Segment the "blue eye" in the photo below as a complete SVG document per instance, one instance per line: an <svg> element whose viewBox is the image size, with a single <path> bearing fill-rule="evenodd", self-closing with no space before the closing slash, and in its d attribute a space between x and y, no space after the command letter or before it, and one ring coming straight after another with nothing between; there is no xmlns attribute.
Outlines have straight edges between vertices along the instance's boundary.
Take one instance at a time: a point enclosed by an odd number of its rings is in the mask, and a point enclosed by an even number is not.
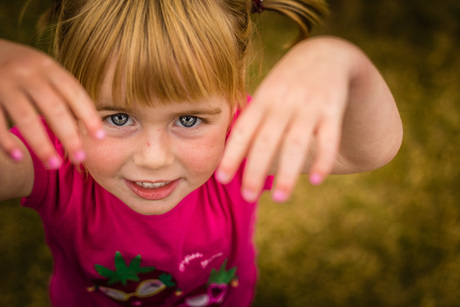
<svg viewBox="0 0 460 307"><path fill-rule="evenodd" d="M195 116L185 115L186 116L181 116L176 120L176 124L183 127L187 128L191 128L196 126L202 123L202 120L199 118Z"/></svg>
<svg viewBox="0 0 460 307"><path fill-rule="evenodd" d="M128 114L122 113L118 113L116 114L111 115L107 117L106 116L106 120L109 124L117 126L124 126L127 124L132 124L133 121Z"/></svg>

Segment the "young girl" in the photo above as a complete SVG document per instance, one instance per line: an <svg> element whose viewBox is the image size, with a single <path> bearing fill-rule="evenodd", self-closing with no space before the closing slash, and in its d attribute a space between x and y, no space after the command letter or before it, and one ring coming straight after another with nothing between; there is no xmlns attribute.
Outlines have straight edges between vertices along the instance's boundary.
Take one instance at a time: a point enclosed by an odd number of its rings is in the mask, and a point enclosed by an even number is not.
<svg viewBox="0 0 460 307"><path fill-rule="evenodd" d="M58 1L55 49L56 58L77 80L70 77L52 61L28 48L1 41L0 106L0 143L3 150L0 156L0 199L23 197L22 204L36 210L42 218L47 240L54 257L54 271L51 283L51 300L54 306L205 306L249 306L253 298L256 279L255 253L252 240L256 203L262 191L272 187L272 174L276 175L272 194L275 201L284 201L290 196L299 173L309 173L311 184L319 184L330 173L343 174L375 169L389 162L398 151L402 136L401 122L391 94L377 70L361 51L352 44L330 37L319 37L300 42L280 61L259 87L250 103L244 87L249 40L252 29L250 11L277 10L294 18L302 28L304 37L325 9L322 1L296 0L271 1L229 0L136 0ZM9 134L6 129L7 116L18 125ZM36 109L44 116L38 119Z"/></svg>

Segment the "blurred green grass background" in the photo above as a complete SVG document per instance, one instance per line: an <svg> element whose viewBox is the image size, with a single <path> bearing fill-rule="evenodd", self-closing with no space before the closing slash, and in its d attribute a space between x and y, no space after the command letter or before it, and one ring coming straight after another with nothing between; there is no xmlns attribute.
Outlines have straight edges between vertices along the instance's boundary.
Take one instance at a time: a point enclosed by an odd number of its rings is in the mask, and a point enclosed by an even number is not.
<svg viewBox="0 0 460 307"><path fill-rule="evenodd" d="M375 63L387 81L395 96L404 123L405 135L400 153L389 165L370 173L330 177L321 187L312 187L302 178L291 201L285 204L274 204L266 194L262 199L256 236L260 274L255 306L460 306L460 166L460 91L458 87L460 72L460 2L452 0L404 0L369 1L365 0L330 0L332 15L326 25L318 34L333 34L347 39L359 45ZM0 306L48 306L47 282L52 265L49 251L44 243L41 223L34 212L18 207L17 201L0 202ZM50 1L34 1L19 25L18 20L19 13L25 1L0 0L0 36L36 46L36 37L33 27L37 15ZM283 54L283 45L295 38L296 30L292 23L273 14L263 14L259 21L259 31L264 43L262 77Z"/></svg>

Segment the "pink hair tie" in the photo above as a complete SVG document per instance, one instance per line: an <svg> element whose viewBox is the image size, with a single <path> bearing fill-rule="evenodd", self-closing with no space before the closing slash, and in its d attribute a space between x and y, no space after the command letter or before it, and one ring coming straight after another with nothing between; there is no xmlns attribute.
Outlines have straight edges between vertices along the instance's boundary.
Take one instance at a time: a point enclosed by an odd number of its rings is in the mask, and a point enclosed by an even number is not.
<svg viewBox="0 0 460 307"><path fill-rule="evenodd" d="M262 3L264 1L262 0L252 0L253 4L251 13L262 13L265 9L265 8Z"/></svg>

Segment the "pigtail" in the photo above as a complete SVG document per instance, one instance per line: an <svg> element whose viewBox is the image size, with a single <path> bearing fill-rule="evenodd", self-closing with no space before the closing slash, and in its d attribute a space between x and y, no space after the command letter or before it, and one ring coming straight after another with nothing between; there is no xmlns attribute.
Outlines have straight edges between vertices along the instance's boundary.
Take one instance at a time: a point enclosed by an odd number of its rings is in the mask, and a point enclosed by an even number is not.
<svg viewBox="0 0 460 307"><path fill-rule="evenodd" d="M38 19L36 23L36 30L40 35L44 33L49 27L49 25L55 21L60 10L62 2L61 0L53 0L52 3L48 9L38 16ZM20 13L19 20L21 22L28 8L32 3L37 0L27 0L22 8Z"/></svg>
<svg viewBox="0 0 460 307"><path fill-rule="evenodd" d="M44 11L38 15L38 19L35 23L36 36L35 37L36 41L34 42L38 48L51 53L53 52L52 48L53 42L49 40L51 36L54 37L56 23L62 4L62 0L53 0L51 5ZM25 15L28 10L32 10L31 5L38 4L38 0L27 0L23 6L20 13L19 19L19 23L21 23Z"/></svg>
<svg viewBox="0 0 460 307"><path fill-rule="evenodd" d="M46 29L47 26L56 20L59 13L61 7L62 1L58 0L54 0L52 4L45 12L40 15L38 20L37 23L37 29L41 32Z"/></svg>
<svg viewBox="0 0 460 307"><path fill-rule="evenodd" d="M49 52L54 56L56 60L62 64L60 54L61 46L68 31L70 25L69 21L78 13L80 7L82 7L86 0L53 0L49 8L39 16L36 26L39 34L39 38L43 39L45 35L49 34L53 41L47 42ZM37 0L28 0L29 3Z"/></svg>
<svg viewBox="0 0 460 307"><path fill-rule="evenodd" d="M264 11L273 11L285 15L294 21L298 26L300 31L299 36L294 43L296 43L304 39L309 37L314 26L320 25L328 15L329 11L326 3L322 0L253 0L253 12L260 13Z"/></svg>

